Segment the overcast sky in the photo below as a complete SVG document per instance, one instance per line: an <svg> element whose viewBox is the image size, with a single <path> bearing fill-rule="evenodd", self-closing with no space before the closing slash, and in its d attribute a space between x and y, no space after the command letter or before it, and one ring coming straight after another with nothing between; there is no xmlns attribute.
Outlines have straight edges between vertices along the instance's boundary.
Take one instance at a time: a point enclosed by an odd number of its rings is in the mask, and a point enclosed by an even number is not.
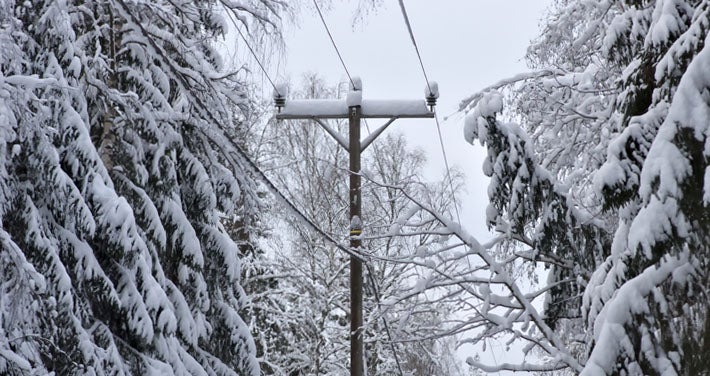
<svg viewBox="0 0 710 376"><path fill-rule="evenodd" d="M461 99L505 77L527 70L523 58L529 41L538 35L540 20L550 0L405 0L411 22L429 78L438 82L441 94L438 107L445 145L450 164L460 167L467 174L467 195L462 202L462 220L465 229L480 238L488 237L484 224L487 181L480 171L484 150L479 146L474 148L465 142L462 135L463 117L456 116L444 122L444 117L453 113ZM423 98L425 82L397 2L393 0L384 0L382 6L365 16L362 21L353 22L357 1L334 1L324 12L324 16L351 74L363 78L364 98L395 99ZM333 85L347 78L313 6L301 10L296 25L287 26L285 33L286 57L279 65L279 80L287 77L296 84L305 72L317 72ZM423 174L429 178L441 177L444 167L434 119L420 121L398 120L388 131L403 131L413 146L424 148L431 164ZM370 126L373 130L378 123L371 120Z"/></svg>

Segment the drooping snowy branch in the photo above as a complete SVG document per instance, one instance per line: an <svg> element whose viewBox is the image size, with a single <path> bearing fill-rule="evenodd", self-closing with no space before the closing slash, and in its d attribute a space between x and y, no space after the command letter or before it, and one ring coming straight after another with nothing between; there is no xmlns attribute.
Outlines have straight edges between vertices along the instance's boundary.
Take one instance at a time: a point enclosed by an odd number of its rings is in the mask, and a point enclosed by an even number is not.
<svg viewBox="0 0 710 376"><path fill-rule="evenodd" d="M502 99L476 95L480 109L468 108L480 120L467 122L467 139L477 137L485 141L490 153L483 170L492 177L487 217L497 219L494 228L505 231L516 246L531 247L533 258L552 268L550 285L570 280L578 293L562 292L569 318L563 326L581 363L586 365L582 374L607 375L622 373L632 375L691 374L707 372L707 310L707 239L708 235L706 190L708 102L707 53L709 2L661 1L644 2L580 1L558 2L553 7L542 34L528 49L528 60L534 69L559 72L549 77L527 77L518 83L504 83L505 95ZM510 105L508 113L521 122L519 127L485 118L486 113L500 113L502 101ZM573 261L572 278L558 273L565 269L564 259ZM544 239L555 239L546 252ZM544 313L554 312L554 307L547 304ZM554 289L545 294L554 299ZM503 246L500 251L515 254Z"/></svg>

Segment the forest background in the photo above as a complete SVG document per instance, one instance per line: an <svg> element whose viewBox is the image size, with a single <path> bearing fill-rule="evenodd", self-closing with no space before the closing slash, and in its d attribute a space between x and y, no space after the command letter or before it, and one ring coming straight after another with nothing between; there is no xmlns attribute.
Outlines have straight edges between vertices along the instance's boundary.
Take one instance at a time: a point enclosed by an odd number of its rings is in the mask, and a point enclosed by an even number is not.
<svg viewBox="0 0 710 376"><path fill-rule="evenodd" d="M0 372L11 374L344 374L347 367L346 247L340 245L349 222L345 216L343 153L313 127L298 123L279 128L268 120L271 109L260 101L258 81L240 60L226 59L218 44L232 28L244 31L258 54L277 48L283 23L302 10L280 1L1 1L0 6L0 244ZM365 162L365 207L375 215L366 220L365 246L356 253L367 262L366 341L369 374L444 374L513 371L592 375L703 375L709 372L708 266L710 78L710 53L706 47L710 5L707 1L558 1L553 2L526 54L527 70L484 88L471 88L457 110L465 115L464 140L484 146L483 173L489 177L485 223L495 236L484 240L470 235L456 215L462 179L456 171L428 182L412 172L424 168L424 156L391 133ZM343 96L348 88L311 76L290 91L300 97ZM452 355L452 349L468 342L489 353L492 341L506 344L503 360L470 354L463 368ZM376 1L360 3L363 13L383 6ZM484 48L475 58L489 59Z"/></svg>

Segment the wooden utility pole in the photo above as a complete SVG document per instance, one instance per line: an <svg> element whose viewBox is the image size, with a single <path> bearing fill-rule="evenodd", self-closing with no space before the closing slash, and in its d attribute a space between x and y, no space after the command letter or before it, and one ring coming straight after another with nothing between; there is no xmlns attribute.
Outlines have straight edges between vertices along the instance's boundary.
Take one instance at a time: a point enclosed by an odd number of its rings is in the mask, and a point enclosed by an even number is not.
<svg viewBox="0 0 710 376"><path fill-rule="evenodd" d="M361 210L361 177L360 172L361 166L360 124L361 110L360 106L349 107L349 188L350 210L350 249L356 252L360 249L362 229ZM364 368L364 351L362 327L363 321L363 298L362 294L363 284L362 261L352 256L350 260L350 287L351 309L351 334L350 338L351 350L351 375L361 376Z"/></svg>
<svg viewBox="0 0 710 376"><path fill-rule="evenodd" d="M350 90L346 99L330 100L286 100L286 89L277 90L274 94L276 106L279 111L275 118L281 120L311 119L315 121L345 149L349 152L350 248L355 254L360 252L363 222L361 215L361 153L390 125L399 118L434 118L433 110L438 96L435 83L428 85L425 91L426 100L362 100L362 86L359 78L354 78L351 82ZM363 376L365 364L363 334L363 266L361 260L351 255L350 260L350 309L351 325L350 340L351 344L350 369L350 376ZM360 127L362 118L378 118L389 119L362 141ZM349 119L349 136L347 140L338 133L336 129L329 126L324 119Z"/></svg>

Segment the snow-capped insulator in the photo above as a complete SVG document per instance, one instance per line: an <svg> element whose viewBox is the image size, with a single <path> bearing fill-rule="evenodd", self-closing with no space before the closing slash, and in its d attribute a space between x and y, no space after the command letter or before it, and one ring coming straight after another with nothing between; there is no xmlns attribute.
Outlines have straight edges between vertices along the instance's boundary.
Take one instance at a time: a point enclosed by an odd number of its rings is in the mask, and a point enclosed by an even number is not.
<svg viewBox="0 0 710 376"><path fill-rule="evenodd" d="M279 112L281 112L282 108L285 107L286 99L288 92L288 85L284 84L277 84L273 93L275 106L276 106Z"/></svg>
<svg viewBox="0 0 710 376"><path fill-rule="evenodd" d="M439 94L438 83L434 81L429 81L425 88L425 96L427 105L432 112L436 104L438 97L439 99Z"/></svg>
<svg viewBox="0 0 710 376"><path fill-rule="evenodd" d="M350 88L346 97L346 103L348 107L358 106L362 106L362 82L360 78L356 76L352 78Z"/></svg>
<svg viewBox="0 0 710 376"><path fill-rule="evenodd" d="M363 89L362 85L362 81L360 77L358 76L353 76L351 80L350 90L357 91L362 91Z"/></svg>
<svg viewBox="0 0 710 376"><path fill-rule="evenodd" d="M283 107L285 107L286 98L281 96L275 96L274 99L275 105L277 108L279 113L280 112Z"/></svg>

